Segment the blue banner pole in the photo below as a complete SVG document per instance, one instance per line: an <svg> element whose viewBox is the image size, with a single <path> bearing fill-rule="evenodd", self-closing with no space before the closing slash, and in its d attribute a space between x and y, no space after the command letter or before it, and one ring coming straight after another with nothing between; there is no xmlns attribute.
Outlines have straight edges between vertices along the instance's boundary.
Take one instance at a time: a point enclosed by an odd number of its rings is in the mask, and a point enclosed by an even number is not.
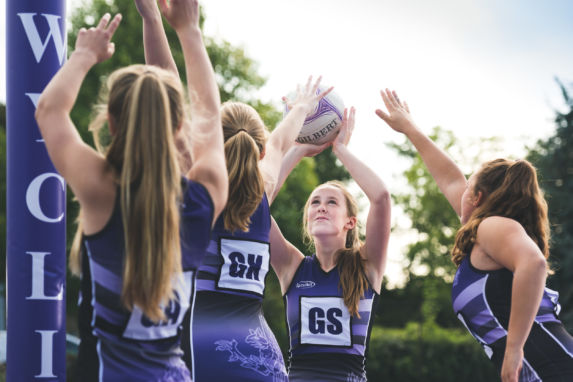
<svg viewBox="0 0 573 382"><path fill-rule="evenodd" d="M66 187L63 179L55 170L49 158L34 118L38 97L52 77L64 63L66 56L65 0L7 0L6 11L6 79L7 91L6 106L7 128L7 341L7 381L66 380L66 327L65 290L66 268L66 230L65 221Z"/></svg>

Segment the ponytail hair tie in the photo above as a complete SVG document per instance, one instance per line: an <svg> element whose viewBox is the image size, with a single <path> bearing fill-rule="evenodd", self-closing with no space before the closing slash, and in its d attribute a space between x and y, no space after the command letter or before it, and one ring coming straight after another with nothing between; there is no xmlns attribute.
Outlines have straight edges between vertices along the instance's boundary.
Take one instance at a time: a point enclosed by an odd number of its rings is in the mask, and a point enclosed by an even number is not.
<svg viewBox="0 0 573 382"><path fill-rule="evenodd" d="M228 137L230 138L236 135L241 132L245 132L248 133L246 129L242 128L240 128L231 135Z"/></svg>

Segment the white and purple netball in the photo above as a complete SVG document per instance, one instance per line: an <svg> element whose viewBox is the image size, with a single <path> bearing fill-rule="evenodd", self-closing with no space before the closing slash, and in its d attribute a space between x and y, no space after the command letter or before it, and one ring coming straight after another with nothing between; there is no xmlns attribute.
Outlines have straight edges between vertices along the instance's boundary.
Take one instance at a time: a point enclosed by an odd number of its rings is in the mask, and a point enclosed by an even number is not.
<svg viewBox="0 0 573 382"><path fill-rule="evenodd" d="M307 143L319 145L333 140L339 130L343 118L344 108L344 104L341 98L333 90L323 98L319 102L317 106L313 112L307 116L296 140L298 143ZM321 92L327 90L330 86L320 85L317 92ZM285 105L284 116L288 113L289 109Z"/></svg>

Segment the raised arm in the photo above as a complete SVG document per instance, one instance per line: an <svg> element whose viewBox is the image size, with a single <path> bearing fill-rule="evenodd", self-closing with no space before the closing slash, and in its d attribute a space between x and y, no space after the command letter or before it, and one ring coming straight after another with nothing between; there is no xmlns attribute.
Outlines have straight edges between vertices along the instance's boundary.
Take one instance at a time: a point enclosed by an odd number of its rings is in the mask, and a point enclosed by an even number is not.
<svg viewBox="0 0 573 382"><path fill-rule="evenodd" d="M78 34L74 51L68 60L52 79L41 94L35 114L36 119L50 157L56 169L66 180L83 207L89 208L88 201L92 201L94 196L98 196L98 188L101 183L101 177L105 175L105 159L82 140L70 117L70 113L77 98L82 82L92 66L107 59L113 55L115 47L110 41L121 20L121 15L116 15L110 22L111 16L107 13L101 19L97 26L88 30L81 28Z"/></svg>
<svg viewBox="0 0 573 382"><path fill-rule="evenodd" d="M321 76L312 84L312 77L309 77L306 85L302 87L298 86L296 95L293 101L287 100L285 96L283 98L290 110L286 116L271 134L266 145L265 154L260 164L265 184L265 191L269 199L269 203L272 203L279 180L278 180L282 162L285 155L293 145L307 115L313 111L320 99L327 95L332 89L332 87L318 94L317 94L321 79Z"/></svg>
<svg viewBox="0 0 573 382"><path fill-rule="evenodd" d="M467 181L462 171L450 157L443 151L427 136L419 130L412 118L407 103L400 100L395 92L392 92L387 89L380 92L388 113L386 113L380 109L376 109L376 114L388 124L394 130L404 134L414 146L418 152L438 186L457 214L461 217L461 197L466 187Z"/></svg>
<svg viewBox="0 0 573 382"><path fill-rule="evenodd" d="M495 216L484 219L478 227L476 242L485 252L492 259L502 267L509 269L513 274L511 305L506 347L501 372L502 381L518 381L519 373L523 359L523 348L529 334L542 299L547 274L546 261L540 249L517 221L503 217Z"/></svg>
<svg viewBox="0 0 573 382"><path fill-rule="evenodd" d="M191 104L191 140L190 147L193 160L193 165L187 174L188 178L199 182L206 187L213 201L215 210L215 218L220 214L226 203L228 191L228 178L224 153L220 111L220 96L213 69L205 48L199 26L199 8L197 0L170 0L168 5L166 0L160 0L160 8L167 21L175 29L181 44L185 60L189 95Z"/></svg>
<svg viewBox="0 0 573 382"><path fill-rule="evenodd" d="M270 242L272 254L271 259L271 264L279 280L282 294L284 295L293 278L300 263L303 260L304 256L300 251L284 238L274 218L272 218L270 234Z"/></svg>
<svg viewBox="0 0 573 382"><path fill-rule="evenodd" d="M379 176L348 150L347 145L354 129L355 109L351 108L349 112L345 109L343 122L339 133L333 144L333 151L337 157L341 161L352 177L369 199L370 207L366 224L366 238L362 254L366 259L366 271L368 279L375 290L379 294L386 264L388 243L391 225L391 211L390 194L384 183Z"/></svg>
<svg viewBox="0 0 573 382"><path fill-rule="evenodd" d="M179 77L178 70L170 50L167 37L163 25L161 13L157 5L157 0L135 0L135 4L143 22L143 40L146 64L157 66L170 71ZM176 145L180 155L179 161L182 172L185 174L190 170L192 163L191 154L189 144L191 136L189 121L185 118L180 132L176 138Z"/></svg>
<svg viewBox="0 0 573 382"><path fill-rule="evenodd" d="M284 156L281 164L274 192L268 199L274 201L286 179L290 173L300 161L303 157L312 157L322 152L323 150L332 145L332 141L321 145L303 144L295 143Z"/></svg>
<svg viewBox="0 0 573 382"><path fill-rule="evenodd" d="M143 39L146 65L154 65L162 68L171 71L178 76L178 71L174 60L170 50L168 40L163 25L160 11L155 0L135 0L136 7L142 18L143 24Z"/></svg>

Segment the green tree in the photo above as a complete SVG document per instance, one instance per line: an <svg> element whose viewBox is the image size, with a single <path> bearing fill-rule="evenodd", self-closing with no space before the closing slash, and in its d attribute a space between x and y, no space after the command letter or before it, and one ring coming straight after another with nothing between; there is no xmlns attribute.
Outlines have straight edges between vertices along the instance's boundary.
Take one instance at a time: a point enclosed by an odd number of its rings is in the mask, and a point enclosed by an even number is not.
<svg viewBox="0 0 573 382"><path fill-rule="evenodd" d="M410 142L406 140L401 144L391 144L390 147L397 151L398 155L410 159L412 164L403 174L408 186L408 192L393 195L393 200L403 211L408 217L411 223L411 227L418 235L417 241L408 245L405 253L407 262L406 267L407 274L418 274L423 273L435 277L445 277L453 275L455 267L450 258L449 253L457 229L460 225L459 218L439 189L418 153ZM439 146L447 152L453 151L456 140L452 132L436 127L429 136Z"/></svg>
<svg viewBox="0 0 573 382"><path fill-rule="evenodd" d="M416 233L417 240L407 246L405 252L406 263L405 270L408 280L406 287L400 291L384 291L392 300L396 301L396 296L406 297L411 299L407 304L411 310L417 305L418 313L411 316L413 320L430 324L437 323L444 326L455 326L459 325L451 310L450 293L451 285L456 269L451 260L450 252L453 245L457 230L460 226L459 218L439 189L413 145L406 139L400 144L389 144L401 157L406 158L412 163L403 173L407 186L405 192L393 196L394 202L409 219L411 225L410 229ZM447 152L463 168L474 169L486 157L491 160L492 153L498 151L500 142L496 138L473 140L469 142L460 142L452 132L436 126L429 136L436 144ZM400 319L402 324L406 322L398 315L390 313L390 317L378 320L393 326L388 320ZM394 309L387 306L379 308L381 312ZM466 149L471 147L478 150L473 151Z"/></svg>
<svg viewBox="0 0 573 382"><path fill-rule="evenodd" d="M570 282L573 278L573 258L570 254L573 243L573 203L570 198L573 193L573 100L569 95L567 88L558 80L567 110L563 112L557 111L555 119L556 129L554 135L545 140L539 140L535 147L531 149L527 157L538 169L541 187L544 191L549 207L549 216L552 232L549 262L556 273L548 279L548 286L560 292L560 302L563 308L560 316L569 331L573 331L573 287Z"/></svg>

